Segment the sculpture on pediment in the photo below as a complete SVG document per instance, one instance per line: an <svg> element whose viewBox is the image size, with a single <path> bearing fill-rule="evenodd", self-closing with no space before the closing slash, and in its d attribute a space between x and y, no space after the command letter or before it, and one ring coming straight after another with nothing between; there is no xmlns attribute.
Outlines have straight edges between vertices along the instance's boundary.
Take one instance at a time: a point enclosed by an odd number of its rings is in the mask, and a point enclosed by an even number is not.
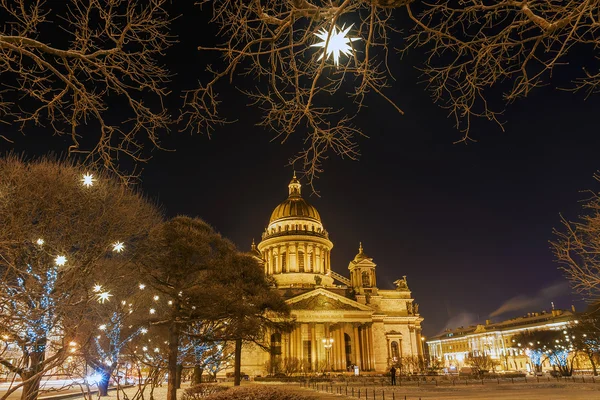
<svg viewBox="0 0 600 400"><path fill-rule="evenodd" d="M315 284L318 286L320 286L322 282L322 278L320 276L316 275L314 276Z"/></svg>
<svg viewBox="0 0 600 400"><path fill-rule="evenodd" d="M417 315L419 314L419 305L418 303L414 303L414 314L418 314Z"/></svg>
<svg viewBox="0 0 600 400"><path fill-rule="evenodd" d="M396 280L394 283L396 286L396 290L408 290L408 288L406 276L402 276L404 277L401 279Z"/></svg>
<svg viewBox="0 0 600 400"><path fill-rule="evenodd" d="M409 315L413 315L413 306L412 302L408 302L406 303L407 309L407 311Z"/></svg>

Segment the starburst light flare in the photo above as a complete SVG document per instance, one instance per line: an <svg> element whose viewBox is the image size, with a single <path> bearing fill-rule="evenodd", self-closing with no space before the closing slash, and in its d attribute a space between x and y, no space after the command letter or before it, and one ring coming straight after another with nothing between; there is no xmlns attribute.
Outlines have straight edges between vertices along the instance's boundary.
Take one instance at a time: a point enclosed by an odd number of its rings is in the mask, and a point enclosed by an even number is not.
<svg viewBox="0 0 600 400"><path fill-rule="evenodd" d="M123 242L118 241L114 243L113 244L113 251L119 253L120 253L124 250L124 246L125 247Z"/></svg>
<svg viewBox="0 0 600 400"><path fill-rule="evenodd" d="M350 44L355 41L360 40L360 38L351 38L346 36L350 29L352 28L353 24L346 28L343 25L341 29L339 29L335 26L332 27L331 32L331 36L329 36L329 32L327 29L323 28L318 32L314 34L323 41L311 45L311 47L319 47L325 49L318 59L321 60L325 55L327 60L328 59L333 56L334 65L338 66L339 64L340 54L347 56L352 52L352 48ZM328 36L329 38L329 42L327 42Z"/></svg>
<svg viewBox="0 0 600 400"><path fill-rule="evenodd" d="M102 291L102 286L98 284L95 284L93 288L93 292L96 292L97 293Z"/></svg>
<svg viewBox="0 0 600 400"><path fill-rule="evenodd" d="M41 246L45 243L44 239L40 238L38 238L36 242L37 245Z"/></svg>
<svg viewBox="0 0 600 400"><path fill-rule="evenodd" d="M63 266L65 265L67 261L66 257L62 255L57 255L55 259L55 265L59 266Z"/></svg>
<svg viewBox="0 0 600 400"><path fill-rule="evenodd" d="M102 292L97 295L98 299L98 302L104 304L105 301L109 301L109 298L113 296L109 293L111 292Z"/></svg>
<svg viewBox="0 0 600 400"><path fill-rule="evenodd" d="M82 184L86 187L90 187L94 185L95 179L91 173L87 173L83 175L81 180Z"/></svg>

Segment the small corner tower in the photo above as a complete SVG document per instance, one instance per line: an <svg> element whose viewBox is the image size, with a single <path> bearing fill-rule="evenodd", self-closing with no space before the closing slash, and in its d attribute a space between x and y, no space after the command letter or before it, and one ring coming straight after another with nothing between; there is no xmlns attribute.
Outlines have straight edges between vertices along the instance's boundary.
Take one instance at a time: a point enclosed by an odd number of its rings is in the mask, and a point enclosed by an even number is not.
<svg viewBox="0 0 600 400"><path fill-rule="evenodd" d="M375 263L374 263L372 258L368 257L364 252L362 244L361 242L359 245L359 252L349 264L348 268L350 272L350 277L351 285L357 294L377 294Z"/></svg>

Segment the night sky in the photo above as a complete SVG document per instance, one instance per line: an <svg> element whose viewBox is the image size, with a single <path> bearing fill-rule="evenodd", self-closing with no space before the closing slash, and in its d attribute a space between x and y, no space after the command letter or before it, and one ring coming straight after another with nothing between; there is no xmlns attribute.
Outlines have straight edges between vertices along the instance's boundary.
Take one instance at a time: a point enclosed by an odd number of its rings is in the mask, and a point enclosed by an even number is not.
<svg viewBox="0 0 600 400"><path fill-rule="evenodd" d="M308 187L303 188L304 197L317 208L333 242L332 265L336 272L347 275L347 265L357 252L359 240L377 265L379 288L393 288L393 281L405 275L424 319L424 333L430 337L445 328L484 322L491 315L498 319L521 315L527 312L549 310L553 300L557 308L584 307L571 292L553 260L548 242L552 237L552 228L559 226L559 213L575 218L584 189L600 190L592 175L600 168L598 122L600 99L543 87L508 107L505 116L505 133L488 121L476 121L471 131L476 143L452 144L461 137L444 110L432 103L414 67L422 55L415 52L402 59L392 55L391 67L397 80L387 93L407 114L399 116L390 105L373 95L355 122L371 137L360 140L362 158L357 162L330 157L317 184L320 196L311 195ZM285 144L271 142L272 134L255 125L259 115L235 89L223 86L220 98L224 112L239 122L220 127L209 136L173 131L163 141L176 152L153 152L154 158L144 167L142 188L163 206L168 216L183 214L201 217L246 251L253 238L258 242L274 207L287 197L287 185L294 171L286 162L301 146L300 137ZM190 87L200 78L207 63L216 62L212 55L198 53L194 47L214 34L214 27L203 28L206 17L199 9L185 6L184 15L175 26L181 42L168 54L172 70L179 74L174 80L172 103L177 105L177 88ZM43 146L33 144L32 135L22 138L12 148L39 155ZM59 144L52 144L54 151L65 151Z"/></svg>

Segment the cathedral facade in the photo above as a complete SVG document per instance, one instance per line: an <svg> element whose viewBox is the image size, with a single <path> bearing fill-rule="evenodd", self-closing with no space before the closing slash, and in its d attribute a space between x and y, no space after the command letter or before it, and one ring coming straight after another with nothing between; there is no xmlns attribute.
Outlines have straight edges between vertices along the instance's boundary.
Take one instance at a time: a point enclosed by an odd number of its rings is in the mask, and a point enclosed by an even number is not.
<svg viewBox="0 0 600 400"><path fill-rule="evenodd" d="M252 251L264 267L265 274L272 277L279 291L290 307L295 326L292 332L269 332L265 338L264 349L255 345L245 345L242 351L242 371L251 376L263 375L275 372L280 368L302 372L349 371L358 367L359 371L384 372L402 356L423 357L423 347L421 333L421 317L404 277L395 282L396 289L384 290L377 287L376 265L371 257L367 256L361 244L358 252L348 265L349 278L336 273L331 268L330 256L333 246L317 210L302 198L300 182L294 177L289 184L289 197L276 207L258 245L252 245Z"/></svg>

